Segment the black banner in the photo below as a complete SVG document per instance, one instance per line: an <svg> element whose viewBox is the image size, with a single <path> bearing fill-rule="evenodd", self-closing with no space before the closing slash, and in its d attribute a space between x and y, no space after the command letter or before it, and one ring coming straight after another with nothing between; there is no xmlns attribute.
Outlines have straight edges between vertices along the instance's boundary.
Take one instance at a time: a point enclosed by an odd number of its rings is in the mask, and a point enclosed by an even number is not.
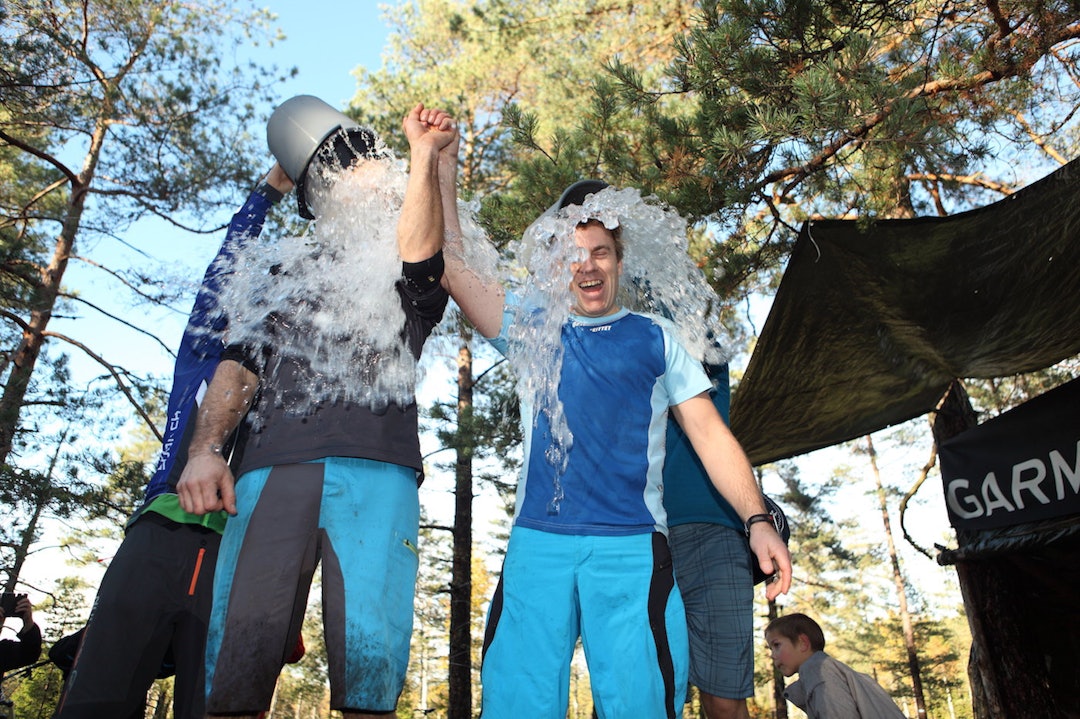
<svg viewBox="0 0 1080 719"><path fill-rule="evenodd" d="M947 507L951 524L958 529L986 529L1080 513L1080 379L1075 379L995 418L951 438L939 447L942 474Z"/></svg>

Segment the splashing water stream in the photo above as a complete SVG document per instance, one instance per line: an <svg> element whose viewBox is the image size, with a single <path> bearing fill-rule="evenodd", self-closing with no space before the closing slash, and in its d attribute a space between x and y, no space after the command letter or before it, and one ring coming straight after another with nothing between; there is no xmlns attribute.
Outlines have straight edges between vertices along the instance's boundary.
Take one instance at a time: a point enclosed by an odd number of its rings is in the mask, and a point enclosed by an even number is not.
<svg viewBox="0 0 1080 719"><path fill-rule="evenodd" d="M308 195L318 220L307 235L245 244L222 288L220 302L229 315L228 341L253 347L272 346L275 352L265 375L270 378L281 369L283 360L299 360L303 369L298 391L278 400L289 413L310 414L319 403L344 401L368 405L377 412L392 402L403 405L413 401L417 365L400 332L405 318L394 284L402 275L395 231L407 180L406 164L386 153L313 183Z"/></svg>
<svg viewBox="0 0 1080 719"><path fill-rule="evenodd" d="M379 156L311 185L310 198L318 220L309 235L244 244L221 291L220 303L229 312L229 342L258 347L271 344L276 350L268 374L277 372L283 358L300 359L305 372L298 392L280 400L289 412L308 414L320 403L344 401L367 404L377 412L391 402L403 405L413 401L417 366L400 332L405 317L393 285L401 276L395 229L407 182L407 167L382 146ZM502 281L521 301L514 309L509 359L518 376L518 392L526 406L546 415L553 435L543 456L555 469L549 512L557 514L564 496L561 482L573 441L558 395L562 353L561 330L569 318L573 297L570 289L571 263L579 259L573 233L577 224L588 218L600 219L609 229L620 225L625 250L618 302L631 310L661 315L671 321L682 344L698 359L717 364L727 357L716 338L724 335L718 300L701 271L688 255L687 222L674 210L634 189L608 188L588 197L583 205L545 211L500 258L476 220L477 205L461 205L462 235L457 251L484 282Z"/></svg>

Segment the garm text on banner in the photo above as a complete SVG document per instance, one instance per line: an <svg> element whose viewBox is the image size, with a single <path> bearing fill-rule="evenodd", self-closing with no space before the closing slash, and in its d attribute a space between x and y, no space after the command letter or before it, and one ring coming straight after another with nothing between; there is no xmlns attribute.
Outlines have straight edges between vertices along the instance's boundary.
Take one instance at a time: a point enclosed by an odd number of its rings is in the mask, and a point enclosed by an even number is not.
<svg viewBox="0 0 1080 719"><path fill-rule="evenodd" d="M958 529L987 529L1080 513L1080 379L1075 379L999 416L947 440L939 449L947 508L951 524Z"/></svg>

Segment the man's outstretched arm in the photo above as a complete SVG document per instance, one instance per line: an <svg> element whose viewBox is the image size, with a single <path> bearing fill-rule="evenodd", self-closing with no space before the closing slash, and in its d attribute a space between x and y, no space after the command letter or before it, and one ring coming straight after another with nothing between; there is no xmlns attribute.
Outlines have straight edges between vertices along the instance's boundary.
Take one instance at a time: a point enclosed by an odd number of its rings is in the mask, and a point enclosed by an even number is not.
<svg viewBox="0 0 1080 719"><path fill-rule="evenodd" d="M460 136L456 138L440 151L438 164L439 182L445 225L445 268L442 284L469 320L485 338L492 338L499 334L502 325L505 290L497 281L483 279L465 265L463 241L457 202L457 165Z"/></svg>
<svg viewBox="0 0 1080 719"><path fill-rule="evenodd" d="M767 514L767 509L753 473L753 469L740 444L725 423L707 393L701 393L671 408L671 412L688 437L715 487L745 522L752 515ZM789 550L771 522L758 522L749 526L749 545L761 570L768 575L776 571L777 579L767 586L766 593L769 600L788 591L792 577L791 559Z"/></svg>

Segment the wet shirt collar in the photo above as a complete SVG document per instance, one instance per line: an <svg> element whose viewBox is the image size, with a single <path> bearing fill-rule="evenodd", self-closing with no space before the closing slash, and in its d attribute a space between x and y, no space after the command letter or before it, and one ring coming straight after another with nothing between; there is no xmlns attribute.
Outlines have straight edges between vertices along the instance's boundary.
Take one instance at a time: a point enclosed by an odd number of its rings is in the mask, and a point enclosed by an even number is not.
<svg viewBox="0 0 1080 719"><path fill-rule="evenodd" d="M617 312L607 315L596 317L583 316L572 313L569 316L569 322L575 325L599 325L611 323L628 315L631 312L625 307L621 307Z"/></svg>

